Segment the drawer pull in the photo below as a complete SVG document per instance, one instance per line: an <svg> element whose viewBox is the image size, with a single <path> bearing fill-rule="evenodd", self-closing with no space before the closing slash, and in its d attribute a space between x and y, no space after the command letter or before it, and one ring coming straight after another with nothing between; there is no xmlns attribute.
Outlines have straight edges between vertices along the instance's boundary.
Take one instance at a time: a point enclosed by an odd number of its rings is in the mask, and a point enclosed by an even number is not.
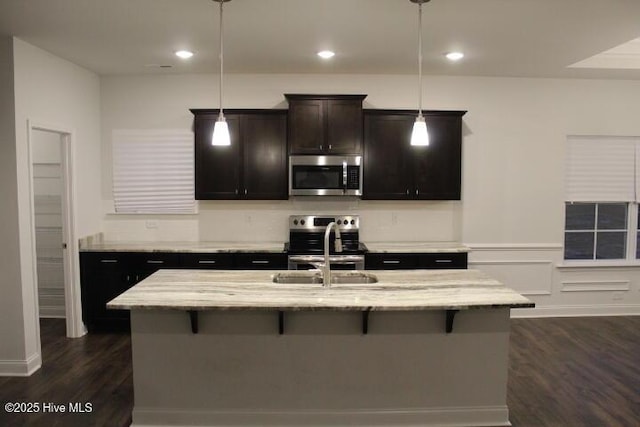
<svg viewBox="0 0 640 427"><path fill-rule="evenodd" d="M270 262L267 260L252 260L251 263L254 264L267 264Z"/></svg>
<svg viewBox="0 0 640 427"><path fill-rule="evenodd" d="M198 263L201 264L216 264L217 261L215 260L199 260Z"/></svg>
<svg viewBox="0 0 640 427"><path fill-rule="evenodd" d="M119 260L111 259L101 259L100 262L103 263L117 263L118 261Z"/></svg>
<svg viewBox="0 0 640 427"><path fill-rule="evenodd" d="M400 264L400 260L383 260L383 264Z"/></svg>
<svg viewBox="0 0 640 427"><path fill-rule="evenodd" d="M160 260L146 260L147 264L164 264L164 261Z"/></svg>
<svg viewBox="0 0 640 427"><path fill-rule="evenodd" d="M434 261L437 263L451 263L454 261L450 259L438 259Z"/></svg>

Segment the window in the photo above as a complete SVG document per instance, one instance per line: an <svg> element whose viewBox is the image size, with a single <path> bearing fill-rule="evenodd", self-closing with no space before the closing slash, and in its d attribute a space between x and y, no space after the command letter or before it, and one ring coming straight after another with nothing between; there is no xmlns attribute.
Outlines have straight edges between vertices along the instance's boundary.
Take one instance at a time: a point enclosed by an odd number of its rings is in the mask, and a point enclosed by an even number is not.
<svg viewBox="0 0 640 427"><path fill-rule="evenodd" d="M626 259L627 225L627 204L621 203L567 203L566 208L566 220L565 227L564 258L568 260L575 259Z"/></svg>
<svg viewBox="0 0 640 427"><path fill-rule="evenodd" d="M567 140L567 153L565 173L566 195L564 241L564 260L615 260L640 259L640 230L638 230L639 215L640 165L640 137L589 136L570 136Z"/></svg>
<svg viewBox="0 0 640 427"><path fill-rule="evenodd" d="M115 211L118 213L173 214L196 213L196 206L194 191L194 146L193 133L181 130L119 130L113 132L113 191Z"/></svg>

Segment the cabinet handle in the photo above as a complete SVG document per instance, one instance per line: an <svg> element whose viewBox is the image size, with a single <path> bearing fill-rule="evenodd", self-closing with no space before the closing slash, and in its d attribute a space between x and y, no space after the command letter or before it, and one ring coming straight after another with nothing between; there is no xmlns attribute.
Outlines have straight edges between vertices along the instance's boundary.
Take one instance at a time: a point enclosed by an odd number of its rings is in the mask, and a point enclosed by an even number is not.
<svg viewBox="0 0 640 427"><path fill-rule="evenodd" d="M438 259L434 261L437 263L451 263L454 261L450 259Z"/></svg>
<svg viewBox="0 0 640 427"><path fill-rule="evenodd" d="M216 260L199 260L198 263L201 264L216 264Z"/></svg>
<svg viewBox="0 0 640 427"><path fill-rule="evenodd" d="M115 259L101 259L100 262L103 263L116 263L119 261Z"/></svg>
<svg viewBox="0 0 640 427"><path fill-rule="evenodd" d="M163 264L164 262L165 261L159 260L146 260L147 264Z"/></svg>
<svg viewBox="0 0 640 427"><path fill-rule="evenodd" d="M235 195L238 195L239 193L239 191L236 187L235 191Z"/></svg>
<svg viewBox="0 0 640 427"><path fill-rule="evenodd" d="M267 264L270 262L267 260L252 260L251 263L254 264Z"/></svg>
<svg viewBox="0 0 640 427"><path fill-rule="evenodd" d="M126 281L129 282L130 282L130 275L127 275L126 277Z"/></svg>
<svg viewBox="0 0 640 427"><path fill-rule="evenodd" d="M407 197L410 193L410 191L408 188L406 191L406 192Z"/></svg>
<svg viewBox="0 0 640 427"><path fill-rule="evenodd" d="M330 149L328 150L332 150L332 144L329 144L328 148Z"/></svg>
<svg viewBox="0 0 640 427"><path fill-rule="evenodd" d="M419 191L417 188L415 191L416 197L419 193Z"/></svg>
<svg viewBox="0 0 640 427"><path fill-rule="evenodd" d="M323 149L323 145L320 145L319 148L321 152Z"/></svg>
<svg viewBox="0 0 640 427"><path fill-rule="evenodd" d="M400 260L383 260L383 264L400 264Z"/></svg>
<svg viewBox="0 0 640 427"><path fill-rule="evenodd" d="M244 191L244 195L247 195L247 190L245 187Z"/></svg>

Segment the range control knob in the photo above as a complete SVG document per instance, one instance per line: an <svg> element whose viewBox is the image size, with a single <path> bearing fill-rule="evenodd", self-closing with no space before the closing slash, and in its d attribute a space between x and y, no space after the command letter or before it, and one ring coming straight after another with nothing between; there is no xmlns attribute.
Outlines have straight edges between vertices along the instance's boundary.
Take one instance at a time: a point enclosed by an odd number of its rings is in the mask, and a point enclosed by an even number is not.
<svg viewBox="0 0 640 427"><path fill-rule="evenodd" d="M350 223L352 224L350 225L355 225L355 221L353 218Z"/></svg>
<svg viewBox="0 0 640 427"><path fill-rule="evenodd" d="M341 220L337 220L337 225L341 225L342 223L342 221Z"/></svg>
<svg viewBox="0 0 640 427"><path fill-rule="evenodd" d="M303 219L301 221L300 219L300 224L303 225L304 225L306 221Z"/></svg>
<svg viewBox="0 0 640 427"><path fill-rule="evenodd" d="M294 219L293 222L294 225L298 225L298 220L296 219Z"/></svg>

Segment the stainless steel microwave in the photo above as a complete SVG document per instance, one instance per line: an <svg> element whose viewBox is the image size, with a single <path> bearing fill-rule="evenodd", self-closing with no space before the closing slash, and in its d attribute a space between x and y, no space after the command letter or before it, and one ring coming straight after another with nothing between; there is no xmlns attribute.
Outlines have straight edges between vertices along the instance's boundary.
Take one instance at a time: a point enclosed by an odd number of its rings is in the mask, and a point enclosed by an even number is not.
<svg viewBox="0 0 640 427"><path fill-rule="evenodd" d="M340 156L336 155L326 156L308 155L304 156L289 156L289 196L362 196L362 156Z"/></svg>

